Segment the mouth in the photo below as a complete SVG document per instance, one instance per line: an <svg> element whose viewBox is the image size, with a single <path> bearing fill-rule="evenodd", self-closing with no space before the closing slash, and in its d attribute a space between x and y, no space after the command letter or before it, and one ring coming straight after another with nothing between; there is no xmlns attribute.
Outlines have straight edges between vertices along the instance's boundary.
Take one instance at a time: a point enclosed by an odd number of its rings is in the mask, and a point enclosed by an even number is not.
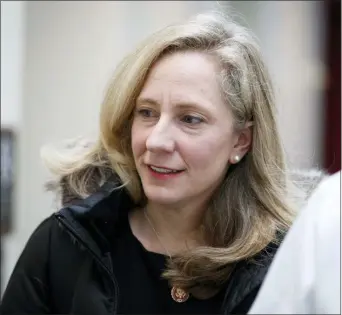
<svg viewBox="0 0 342 315"><path fill-rule="evenodd" d="M156 175L158 177L162 176L163 177L168 177L177 175L182 173L186 170L180 170L174 169L158 166L151 165L147 165L147 166L150 171L152 175Z"/></svg>

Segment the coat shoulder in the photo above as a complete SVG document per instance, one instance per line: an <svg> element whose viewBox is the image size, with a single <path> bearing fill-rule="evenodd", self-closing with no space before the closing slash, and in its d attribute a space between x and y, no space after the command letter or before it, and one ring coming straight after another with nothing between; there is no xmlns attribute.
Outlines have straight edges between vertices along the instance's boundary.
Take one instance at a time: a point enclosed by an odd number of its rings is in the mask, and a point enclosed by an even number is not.
<svg viewBox="0 0 342 315"><path fill-rule="evenodd" d="M274 257L279 247L279 244L283 238L283 235L278 235L279 243L270 243L266 248L251 259L242 261L236 264L236 266L232 274L227 287L224 302L224 314L239 313L247 313L257 295Z"/></svg>

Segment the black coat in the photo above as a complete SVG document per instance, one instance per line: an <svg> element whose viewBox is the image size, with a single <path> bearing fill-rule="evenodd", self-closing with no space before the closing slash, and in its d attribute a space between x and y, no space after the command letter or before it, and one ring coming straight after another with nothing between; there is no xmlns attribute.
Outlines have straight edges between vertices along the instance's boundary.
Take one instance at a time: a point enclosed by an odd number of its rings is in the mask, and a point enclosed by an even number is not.
<svg viewBox="0 0 342 315"><path fill-rule="evenodd" d="M124 190L114 190L115 184L108 182L96 193L85 199L64 207L43 221L33 233L25 247L15 267L3 296L1 308L1 314L27 313L34 314L45 314L49 313L58 314L116 314L119 288L115 278L115 271L112 267L112 258L107 240L108 233L115 233L115 227L120 221L120 215L131 209L134 205ZM261 285L277 247L272 244L263 252L256 256L257 263L242 262L238 263L227 285L224 303L224 314L240 313L247 313Z"/></svg>

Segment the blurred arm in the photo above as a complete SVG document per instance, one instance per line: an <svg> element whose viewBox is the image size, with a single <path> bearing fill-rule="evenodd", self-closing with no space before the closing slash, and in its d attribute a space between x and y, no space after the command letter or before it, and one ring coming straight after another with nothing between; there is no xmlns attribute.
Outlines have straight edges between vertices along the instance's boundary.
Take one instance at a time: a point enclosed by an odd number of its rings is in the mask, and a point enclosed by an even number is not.
<svg viewBox="0 0 342 315"><path fill-rule="evenodd" d="M319 186L310 199L306 207L300 214L288 233L276 255L259 293L249 313L252 314L340 314L340 203L341 189L339 172L326 180Z"/></svg>

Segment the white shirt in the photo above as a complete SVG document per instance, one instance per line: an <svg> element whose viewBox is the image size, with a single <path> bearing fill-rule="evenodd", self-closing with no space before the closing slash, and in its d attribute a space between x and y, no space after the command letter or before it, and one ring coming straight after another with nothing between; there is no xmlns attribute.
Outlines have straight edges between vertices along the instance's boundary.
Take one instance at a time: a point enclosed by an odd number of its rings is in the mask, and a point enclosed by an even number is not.
<svg viewBox="0 0 342 315"><path fill-rule="evenodd" d="M340 171L324 180L318 187L309 200L307 205L301 212L286 236L276 255L257 297L248 314L340 314L340 304L341 298L340 285L341 281L340 268L340 260L341 240L340 236L341 216L340 202L341 196Z"/></svg>

